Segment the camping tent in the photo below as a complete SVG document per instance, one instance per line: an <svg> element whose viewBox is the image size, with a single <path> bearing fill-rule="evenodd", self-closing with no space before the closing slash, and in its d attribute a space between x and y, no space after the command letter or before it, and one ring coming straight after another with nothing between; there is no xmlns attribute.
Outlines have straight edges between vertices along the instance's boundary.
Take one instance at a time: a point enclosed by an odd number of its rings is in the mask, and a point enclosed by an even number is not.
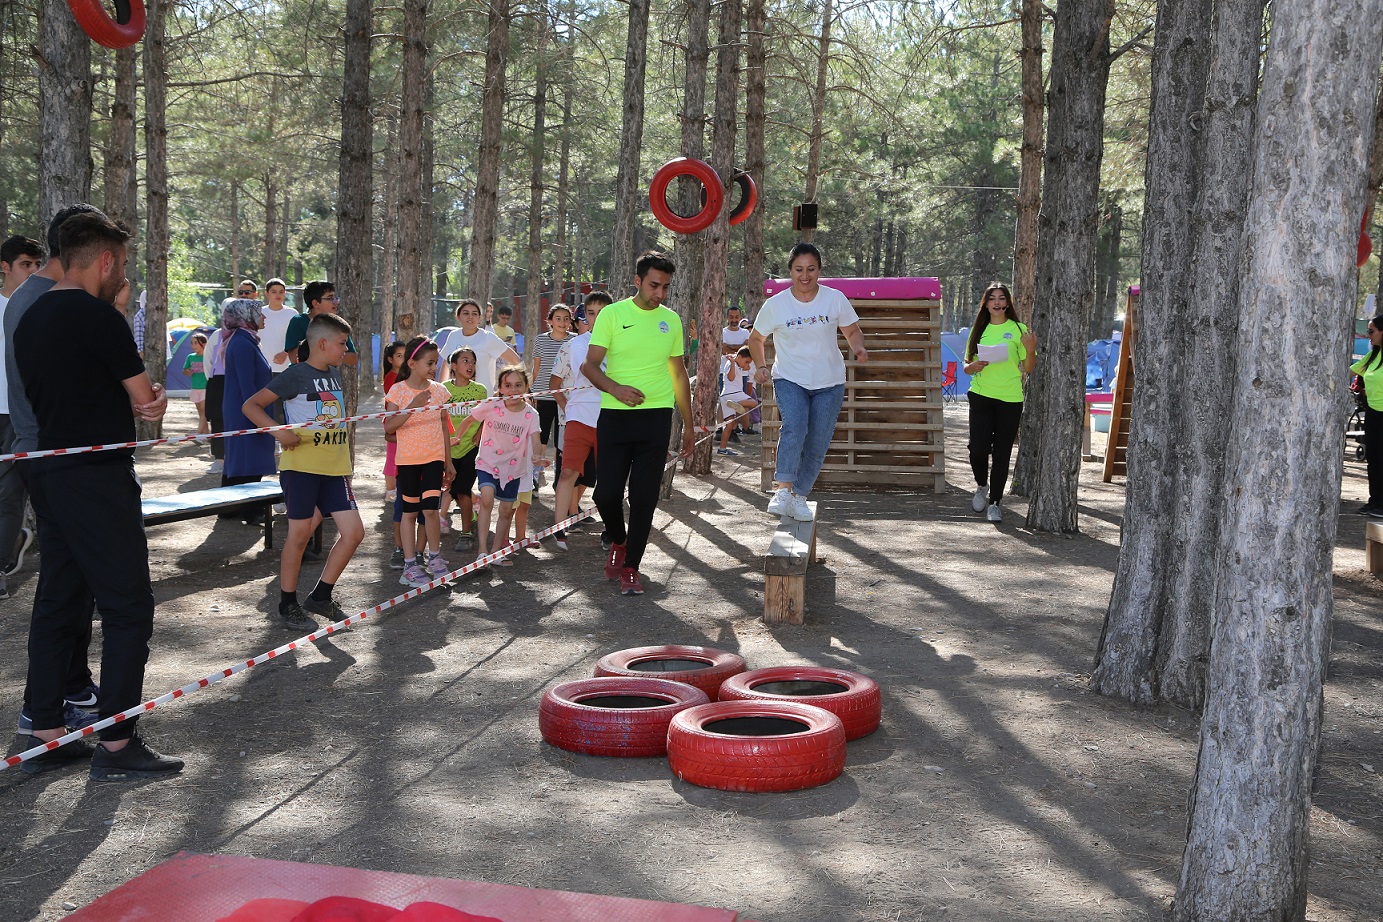
<svg viewBox="0 0 1383 922"><path fill-rule="evenodd" d="M213 327L202 326L192 329L170 329L169 334L173 344L165 378L165 387L170 396L187 397L191 388L191 381L182 371L186 358L192 352L192 335L196 330L208 335L213 331Z"/></svg>

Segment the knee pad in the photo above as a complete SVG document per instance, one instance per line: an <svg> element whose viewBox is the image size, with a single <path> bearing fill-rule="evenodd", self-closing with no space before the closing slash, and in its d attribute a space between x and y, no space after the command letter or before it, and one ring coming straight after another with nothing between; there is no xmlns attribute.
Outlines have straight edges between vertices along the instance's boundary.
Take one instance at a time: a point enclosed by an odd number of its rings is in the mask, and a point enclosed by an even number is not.
<svg viewBox="0 0 1383 922"><path fill-rule="evenodd" d="M421 500L420 506L423 511L438 511L440 508L440 493L425 493Z"/></svg>
<svg viewBox="0 0 1383 922"><path fill-rule="evenodd" d="M403 514L417 513L422 507L417 499L405 497L401 499L401 506Z"/></svg>

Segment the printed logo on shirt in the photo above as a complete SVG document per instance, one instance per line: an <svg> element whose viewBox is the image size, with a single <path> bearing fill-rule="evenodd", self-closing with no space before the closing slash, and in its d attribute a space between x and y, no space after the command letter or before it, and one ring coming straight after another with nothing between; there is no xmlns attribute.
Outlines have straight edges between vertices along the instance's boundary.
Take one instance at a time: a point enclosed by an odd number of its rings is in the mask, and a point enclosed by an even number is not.
<svg viewBox="0 0 1383 922"><path fill-rule="evenodd" d="M318 394L316 402L317 403L314 421L325 428L334 429L341 425L337 420L341 419L344 415L340 397L327 389L321 389ZM318 387L327 382L318 381L313 384Z"/></svg>
<svg viewBox="0 0 1383 922"><path fill-rule="evenodd" d="M665 321L660 321L659 326L659 331L662 333L668 333L670 329L669 324Z"/></svg>
<svg viewBox="0 0 1383 922"><path fill-rule="evenodd" d="M1002 334L1002 338L1007 341L1012 340L1013 336L1012 332L1006 332Z"/></svg>
<svg viewBox="0 0 1383 922"><path fill-rule="evenodd" d="M817 324L817 323L826 324L830 322L830 318L826 315L811 315L809 316L801 316L789 319L785 325L788 329Z"/></svg>

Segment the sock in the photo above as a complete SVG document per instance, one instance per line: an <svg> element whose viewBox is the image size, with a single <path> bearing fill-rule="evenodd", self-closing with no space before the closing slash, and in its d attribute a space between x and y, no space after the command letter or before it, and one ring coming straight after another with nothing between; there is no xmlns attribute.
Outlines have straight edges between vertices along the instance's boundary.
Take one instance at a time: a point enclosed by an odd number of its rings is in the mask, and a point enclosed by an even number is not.
<svg viewBox="0 0 1383 922"><path fill-rule="evenodd" d="M332 592L334 584L319 580L309 597L314 601L323 602L329 602L332 597Z"/></svg>
<svg viewBox="0 0 1383 922"><path fill-rule="evenodd" d="M280 596L279 609L280 613L284 612L289 606L296 604L298 600L296 590L291 591L281 591Z"/></svg>

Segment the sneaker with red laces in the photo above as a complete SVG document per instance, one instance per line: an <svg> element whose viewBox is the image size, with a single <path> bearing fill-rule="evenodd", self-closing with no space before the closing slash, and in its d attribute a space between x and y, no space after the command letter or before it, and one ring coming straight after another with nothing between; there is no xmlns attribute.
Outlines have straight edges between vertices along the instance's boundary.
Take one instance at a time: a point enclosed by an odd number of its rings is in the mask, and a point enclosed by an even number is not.
<svg viewBox="0 0 1383 922"><path fill-rule="evenodd" d="M612 580L621 579L625 558L625 544L612 544L604 571L607 579Z"/></svg>
<svg viewBox="0 0 1383 922"><path fill-rule="evenodd" d="M621 569L620 582L621 591L623 595L641 595L645 591L637 570L631 567L625 567Z"/></svg>

